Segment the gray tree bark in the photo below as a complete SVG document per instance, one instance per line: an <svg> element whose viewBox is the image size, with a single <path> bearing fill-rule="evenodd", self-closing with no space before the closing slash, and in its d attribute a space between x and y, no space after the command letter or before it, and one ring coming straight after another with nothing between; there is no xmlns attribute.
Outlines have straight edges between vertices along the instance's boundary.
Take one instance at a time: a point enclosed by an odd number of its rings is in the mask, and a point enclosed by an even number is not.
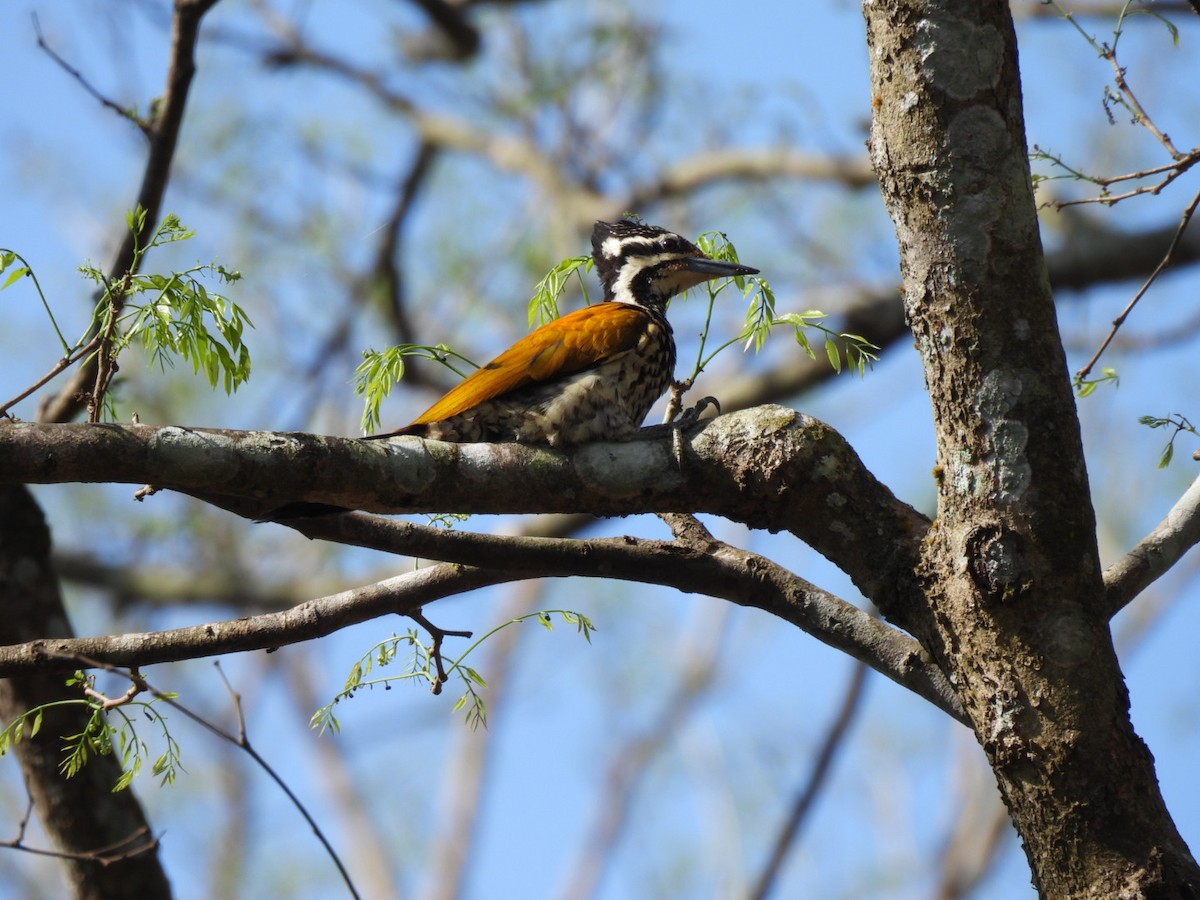
<svg viewBox="0 0 1200 900"><path fill-rule="evenodd" d="M1200 871L1165 809L1149 752L1130 724L1128 697L1112 644L1078 421L1041 248L1027 157L1015 38L1008 4L1002 0L939 2L864 2L875 109L870 149L900 246L907 317L922 359L935 417L938 448L938 518L913 565L911 582L884 608L887 616L916 635L949 675L998 781L1042 896L1055 898L1194 897L1200 892Z"/></svg>

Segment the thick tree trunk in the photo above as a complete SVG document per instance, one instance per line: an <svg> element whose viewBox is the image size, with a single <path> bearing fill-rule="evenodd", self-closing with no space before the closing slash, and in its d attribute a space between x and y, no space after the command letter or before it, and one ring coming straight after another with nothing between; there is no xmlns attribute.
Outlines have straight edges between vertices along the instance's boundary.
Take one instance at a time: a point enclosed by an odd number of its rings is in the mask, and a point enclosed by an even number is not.
<svg viewBox="0 0 1200 900"><path fill-rule="evenodd" d="M21 741L15 748L37 813L60 853L68 854L63 863L76 900L157 900L171 897L171 889L160 863L157 844L133 791L111 792L121 770L112 756L93 758L76 777L67 779L59 772L64 736L81 732L87 717L77 705L47 710L39 735ZM47 635L69 636L71 632L50 561L50 535L40 508L23 485L0 488L0 644L12 644ZM0 721L6 723L33 707L62 700L68 693L63 680L68 673L33 673L0 680Z"/></svg>
<svg viewBox="0 0 1200 900"><path fill-rule="evenodd" d="M1073 398L1043 262L1027 159L1015 40L1008 4L1002 0L946 2L865 2L875 116L870 149L900 244L907 314L923 362L937 424L939 515L915 567L913 589L886 613L920 637L949 673L995 774L1024 846L1040 895L1053 898L1188 897L1200 896L1200 872L1163 805L1150 753L1130 725L1127 695L1106 620L1092 508Z"/></svg>

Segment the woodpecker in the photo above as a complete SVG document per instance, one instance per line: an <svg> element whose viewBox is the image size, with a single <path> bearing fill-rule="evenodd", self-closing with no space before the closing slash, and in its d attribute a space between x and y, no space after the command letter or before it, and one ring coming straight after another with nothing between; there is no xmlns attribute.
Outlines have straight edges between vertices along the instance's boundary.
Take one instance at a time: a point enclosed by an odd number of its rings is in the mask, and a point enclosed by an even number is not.
<svg viewBox="0 0 1200 900"><path fill-rule="evenodd" d="M604 290L604 301L583 308L540 327L461 382L404 429L367 437L376 440L406 433L444 441L537 443L560 447L600 440L626 440L640 427L651 406L673 382L676 351L671 328L665 316L666 303L673 296L713 278L758 274L759 269L711 259L685 238L662 228L625 220L614 223L596 222L592 234L592 257Z"/></svg>

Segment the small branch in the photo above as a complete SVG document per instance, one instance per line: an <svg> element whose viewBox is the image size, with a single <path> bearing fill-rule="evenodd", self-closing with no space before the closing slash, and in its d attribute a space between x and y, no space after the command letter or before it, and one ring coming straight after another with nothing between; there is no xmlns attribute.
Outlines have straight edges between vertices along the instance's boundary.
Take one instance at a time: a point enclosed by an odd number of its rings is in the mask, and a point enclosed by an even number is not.
<svg viewBox="0 0 1200 900"><path fill-rule="evenodd" d="M1176 564L1181 557L1200 542L1200 478L1197 478L1177 502L1160 524L1104 573L1106 592L1106 614L1110 618L1122 609L1159 577Z"/></svg>
<svg viewBox="0 0 1200 900"><path fill-rule="evenodd" d="M82 862L93 862L105 867L156 849L159 842L157 838L152 837L148 827L140 827L124 837L106 846L87 851L77 852L58 850L49 850L31 847L24 843L26 833L35 808L35 802L32 795L28 795L26 807L17 825L17 836L7 840L0 840L0 846L39 856Z"/></svg>
<svg viewBox="0 0 1200 900"><path fill-rule="evenodd" d="M238 721L239 733L234 735L190 709L171 696L150 685L135 667L127 669L85 656L68 653L58 656L59 661L68 661L83 668L98 669L129 678L138 691L145 691L214 735L244 751L283 792L309 826L336 867L351 896L357 899L359 895L347 870L318 823L286 782L251 744L248 737L241 699L227 679L218 662L214 663L229 693Z"/></svg>
<svg viewBox="0 0 1200 900"><path fill-rule="evenodd" d="M1185 209L1171 241L1163 257L1121 313L1113 322L1109 333L1091 358L1075 375L1078 382L1087 377L1110 344L1136 305L1170 263L1200 202L1200 192L1197 193Z"/></svg>
<svg viewBox="0 0 1200 900"><path fill-rule="evenodd" d="M98 335L99 343L95 369L95 381L87 403L88 420L91 424L101 421L105 396L112 378L117 370L117 364L113 354L113 342L118 319L118 311L122 306L131 281L130 272L122 276L119 287L114 291L110 286L105 295L104 311L104 321Z"/></svg>
<svg viewBox="0 0 1200 900"><path fill-rule="evenodd" d="M1117 62L1115 45L1106 51L1103 55L1113 68L1114 74L1114 81L1129 109L1133 112L1137 122L1151 132L1177 162L1185 155L1176 149L1168 136L1157 127L1152 119L1135 96L1125 78L1125 68Z"/></svg>
<svg viewBox="0 0 1200 900"><path fill-rule="evenodd" d="M432 641L432 647L430 654L435 663L437 676L432 686L431 690L434 695L440 695L443 686L448 680L441 649L444 638L448 636L459 637L469 639L474 635L471 631L459 630L445 630L436 626L425 617L420 609L406 614L423 627L430 634Z"/></svg>
<svg viewBox="0 0 1200 900"><path fill-rule="evenodd" d="M123 695L116 698L111 698L89 686L83 688L83 692L85 696L99 703L102 710L107 711L130 703L136 697L145 690L145 683L136 668L131 668L128 675L131 683Z"/></svg>
<svg viewBox="0 0 1200 900"><path fill-rule="evenodd" d="M469 567L447 565L430 567L372 585L305 602L287 610L163 631L84 638L45 638L0 648L0 678L33 671L61 670L63 658L86 657L107 666L139 666L255 650L272 650L286 645L319 638L370 619L419 609L423 604L485 586L520 579L520 574L508 572L485 573Z"/></svg>
<svg viewBox="0 0 1200 900"><path fill-rule="evenodd" d="M37 391L46 384L80 359L85 357L100 346L102 339L101 335L96 335L86 344L62 357L48 373L26 389L0 406L0 416L7 415L8 410Z"/></svg>
<svg viewBox="0 0 1200 900"><path fill-rule="evenodd" d="M1171 175L1172 180L1182 174L1200 160L1200 149L1195 149L1172 162L1135 172L1112 176L1085 176L1090 181L1102 187L1106 187L1126 181L1144 179L1155 175L1166 174ZM1166 182L1162 182L1158 187L1165 186Z"/></svg>
<svg viewBox="0 0 1200 900"><path fill-rule="evenodd" d="M141 186L133 208L140 207L146 211L146 228L153 229L159 220L162 201L169 180L190 87L196 71L195 54L201 20L218 0L174 0L167 77L158 112L150 126L152 130ZM41 421L62 422L74 418L81 406L81 401L97 378L95 364L90 361L81 367L63 390L45 403L39 415ZM132 273L136 249L144 235L128 228L109 271L110 282Z"/></svg>
<svg viewBox="0 0 1200 900"><path fill-rule="evenodd" d="M140 827L118 842L88 852L76 852L42 849L29 846L23 843L24 821L18 838L0 841L0 847L5 847L34 855L66 860L97 863L102 866L109 866L154 850L160 845L158 838L153 837L148 828Z"/></svg>
<svg viewBox="0 0 1200 900"><path fill-rule="evenodd" d="M1060 211L1068 207L1090 204L1098 204L1109 206L1134 197L1148 194L1157 196L1165 188L1182 175L1200 159L1200 152L1196 152L1186 165L1173 165L1169 167L1170 173L1160 181L1150 185L1143 185L1119 194L1102 193L1096 196L1054 202L1049 205ZM1113 177L1112 182L1137 177L1137 172L1124 176ZM1088 178L1088 180L1101 184L1105 179Z"/></svg>
<svg viewBox="0 0 1200 900"><path fill-rule="evenodd" d="M103 94L94 87L79 70L72 66L51 47L44 37L38 17L35 12L32 17L37 46L51 58L58 66L75 80L84 90L105 107L114 111L122 118L133 123L148 141L154 137L152 123L141 117L131 108L123 107Z"/></svg>
<svg viewBox="0 0 1200 900"><path fill-rule="evenodd" d="M787 820L776 837L769 860L747 896L753 900L764 900L771 892L784 862L791 851L801 827L813 808L820 793L827 784L833 761L845 738L861 704L868 670L859 662L854 667L840 707L822 742L809 777L797 795Z"/></svg>

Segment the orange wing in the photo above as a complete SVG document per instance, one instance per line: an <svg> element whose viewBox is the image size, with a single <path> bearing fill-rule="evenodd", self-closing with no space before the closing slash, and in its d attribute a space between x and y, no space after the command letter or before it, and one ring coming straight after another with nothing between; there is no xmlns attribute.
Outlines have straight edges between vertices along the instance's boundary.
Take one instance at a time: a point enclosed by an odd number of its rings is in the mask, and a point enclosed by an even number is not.
<svg viewBox="0 0 1200 900"><path fill-rule="evenodd" d="M590 368L605 360L635 347L648 318L645 311L633 305L615 302L604 302L578 310L540 327L484 366L471 374L410 424L417 426L445 420L485 402L535 382L542 382Z"/></svg>

